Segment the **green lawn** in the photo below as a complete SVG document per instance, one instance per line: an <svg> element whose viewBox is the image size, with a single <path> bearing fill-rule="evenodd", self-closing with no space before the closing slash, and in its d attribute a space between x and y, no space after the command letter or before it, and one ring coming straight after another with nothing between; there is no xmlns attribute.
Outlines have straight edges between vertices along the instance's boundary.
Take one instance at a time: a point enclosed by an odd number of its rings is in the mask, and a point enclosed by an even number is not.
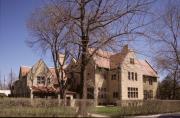
<svg viewBox="0 0 180 118"><path fill-rule="evenodd" d="M97 107L91 110L92 114L93 113L99 114L106 115L114 117L125 116L143 115L153 114L166 113L180 112L180 101L149 101L145 102L143 105L137 106L128 106L124 107L112 106L111 107L109 106Z"/></svg>
<svg viewBox="0 0 180 118"><path fill-rule="evenodd" d="M101 107L97 107L93 109L92 110L91 112L104 115L109 115L110 116L118 114L121 110L121 108L119 107L111 107L103 106Z"/></svg>

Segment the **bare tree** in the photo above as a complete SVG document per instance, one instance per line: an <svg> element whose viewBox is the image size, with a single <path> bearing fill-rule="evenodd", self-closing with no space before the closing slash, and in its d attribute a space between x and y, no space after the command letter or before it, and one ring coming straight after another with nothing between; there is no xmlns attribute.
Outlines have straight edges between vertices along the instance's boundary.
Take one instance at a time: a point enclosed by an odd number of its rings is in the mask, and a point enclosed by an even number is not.
<svg viewBox="0 0 180 118"><path fill-rule="evenodd" d="M12 91L12 87L14 80L15 82L16 76L15 74L12 70L12 68L10 74L9 72L8 81L8 87L11 91L11 93L13 93Z"/></svg>
<svg viewBox="0 0 180 118"><path fill-rule="evenodd" d="M179 7L180 3L179 1L173 2L168 2L168 4L166 8L159 16L161 16L159 20L153 24L151 32L151 38L153 39L154 45L153 45L156 51L155 58L156 62L157 60L158 67L164 71L165 71L171 75L171 79L173 80L173 88L172 86L173 92L173 100L175 97L176 91L177 87L176 89L177 82L179 82L178 73L180 73L180 9ZM173 78L172 76L173 74Z"/></svg>
<svg viewBox="0 0 180 118"><path fill-rule="evenodd" d="M44 53L47 51L50 51L53 61L55 69L55 71L59 86L60 90L60 94L63 99L64 95L64 94L66 86L67 86L65 81L64 78L65 74L64 76L63 70L65 63L68 57L68 48L66 43L67 38L66 34L68 34L68 31L66 27L67 23L65 15L66 13L62 6L58 6L58 10L53 4L48 4L50 5L45 5L45 6L39 9L35 10L35 11L29 19L28 24L28 28L32 34L35 38L28 40L28 44L30 44L30 46L34 46L37 45L41 48ZM60 53L64 54L63 58L61 57Z"/></svg>
<svg viewBox="0 0 180 118"><path fill-rule="evenodd" d="M111 49L119 46L125 40L127 40L127 35L131 35L132 38L134 34L144 34L138 31L143 27L149 23L143 23L145 14L147 13L147 6L154 1L144 0L137 0L133 1L125 0L78 0L67 1L61 0L54 3L58 6L60 4L66 7L70 11L66 14L69 15L69 22L71 30L69 38L72 38L71 42L78 45L79 49L80 61L81 65L80 76L81 80L80 84L80 88L82 88L80 92L80 99L87 99L87 88L85 75L86 67L90 58L95 54L98 49L102 48L106 48ZM93 52L89 57L88 52L88 48L94 48ZM85 110L83 107L80 109Z"/></svg>
<svg viewBox="0 0 180 118"><path fill-rule="evenodd" d="M80 76L81 80L80 84L80 88L82 88L80 92L80 99L87 99L87 81L85 75L86 67L91 57L101 48L108 50L118 48L123 42L128 40L127 37L131 37L132 40L135 35L139 35L143 34L142 27L150 23L145 21L145 16L147 13L148 7L154 0L137 0L133 1L125 0L69 0L60 0L58 1L53 1L52 4L48 5L40 12L36 11L36 15L32 16L31 21L29 26L31 31L33 31L38 40L35 41L35 43L39 42L40 46L44 49L50 49L52 54L53 59L57 77L59 78L58 70L61 65L58 60L58 54L62 49L64 53L69 52L73 57L75 53L79 59L80 57L80 67L81 65ZM90 48L94 48L93 52L89 56L88 49ZM69 49L69 51L67 51L66 45L69 44L74 47ZM82 107L80 111L86 109ZM61 87L61 83L59 80L59 84Z"/></svg>

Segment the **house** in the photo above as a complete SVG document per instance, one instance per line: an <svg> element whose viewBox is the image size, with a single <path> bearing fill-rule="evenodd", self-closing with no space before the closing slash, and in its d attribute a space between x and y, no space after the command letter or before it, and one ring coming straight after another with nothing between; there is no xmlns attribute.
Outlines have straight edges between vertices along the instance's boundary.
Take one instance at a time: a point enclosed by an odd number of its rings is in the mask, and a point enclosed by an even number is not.
<svg viewBox="0 0 180 118"><path fill-rule="evenodd" d="M28 97L35 98L33 97L48 98L46 97L57 98L58 96L59 90L59 86L57 78L55 72L55 70L56 69L47 67L47 66L41 58L38 62L31 67L25 66L21 66L19 72L19 79L13 83L12 90L13 96L16 97ZM75 92L73 92L67 91L66 94L68 97L73 98L71 97L75 95ZM66 78L65 75L63 79L66 81Z"/></svg>
<svg viewBox="0 0 180 118"><path fill-rule="evenodd" d="M152 67L146 60L141 60L137 58L136 53L132 50L128 48L128 45L125 45L122 50L121 52L114 54L114 53L101 50L99 50L90 58L89 62L86 67L85 77L87 78L87 98L89 99L93 99L97 102L95 103L100 105L111 104L123 104L122 101L135 101L151 99L155 99L156 97L157 85L157 81L158 77L157 73ZM67 77L72 79L74 82L74 84L71 89L78 92L80 88L80 61L78 61L72 60L71 62L66 69L67 73ZM92 54L93 50L94 49L89 49L87 53Z"/></svg>
<svg viewBox="0 0 180 118"><path fill-rule="evenodd" d="M7 96L8 96L12 93L11 92L10 90L0 90L0 94L4 95L3 94Z"/></svg>

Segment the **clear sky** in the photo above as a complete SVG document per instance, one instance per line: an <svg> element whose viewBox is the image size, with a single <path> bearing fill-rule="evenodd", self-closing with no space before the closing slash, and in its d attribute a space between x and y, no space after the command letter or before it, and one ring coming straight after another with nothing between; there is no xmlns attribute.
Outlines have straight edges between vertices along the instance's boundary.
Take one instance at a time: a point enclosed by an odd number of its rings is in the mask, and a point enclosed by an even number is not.
<svg viewBox="0 0 180 118"><path fill-rule="evenodd" d="M18 77L19 67L22 65L31 66L37 62L40 58L42 58L48 66L53 66L52 61L50 56L46 55L46 56L41 54L41 51L31 49L25 42L29 36L26 26L26 24L27 20L33 11L35 9L41 6L46 3L47 3L47 0L0 0L0 75L2 79L5 74L6 78L11 69L15 72ZM147 45L144 45L142 50L144 50L146 46ZM135 45L138 46L138 45L139 44Z"/></svg>
<svg viewBox="0 0 180 118"><path fill-rule="evenodd" d="M31 14L34 9L39 7L44 4L45 1L41 0L0 0L0 69L1 77L6 76L10 72L11 68L16 74L18 77L18 73L20 65L25 65L30 66L34 64L38 59L43 58L48 65L51 66L51 59L47 56L42 55L41 52L36 51L28 47L26 43L25 42L29 36L26 26L26 23L28 18Z"/></svg>

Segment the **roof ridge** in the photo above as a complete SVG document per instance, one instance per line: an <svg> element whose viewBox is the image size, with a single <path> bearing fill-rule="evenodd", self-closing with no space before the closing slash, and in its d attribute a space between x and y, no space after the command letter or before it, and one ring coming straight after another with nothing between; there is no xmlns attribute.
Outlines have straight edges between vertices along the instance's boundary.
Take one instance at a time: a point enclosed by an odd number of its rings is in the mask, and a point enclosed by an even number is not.
<svg viewBox="0 0 180 118"><path fill-rule="evenodd" d="M145 59L146 63L153 69L156 74L157 74L157 71L151 66L149 62Z"/></svg>

